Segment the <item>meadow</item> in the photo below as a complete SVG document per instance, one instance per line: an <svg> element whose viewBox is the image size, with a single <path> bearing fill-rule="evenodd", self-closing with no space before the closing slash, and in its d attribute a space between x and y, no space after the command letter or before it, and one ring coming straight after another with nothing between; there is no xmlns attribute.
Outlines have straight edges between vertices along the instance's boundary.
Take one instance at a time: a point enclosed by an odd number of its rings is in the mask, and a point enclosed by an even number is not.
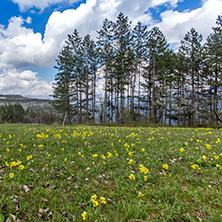
<svg viewBox="0 0 222 222"><path fill-rule="evenodd" d="M0 125L0 222L7 221L47 221L90 221L94 222L105 221L126 221L222 221L222 129L193 128L141 127L130 128L125 127L69 126L62 128L58 126L20 125L5 125Z"/></svg>

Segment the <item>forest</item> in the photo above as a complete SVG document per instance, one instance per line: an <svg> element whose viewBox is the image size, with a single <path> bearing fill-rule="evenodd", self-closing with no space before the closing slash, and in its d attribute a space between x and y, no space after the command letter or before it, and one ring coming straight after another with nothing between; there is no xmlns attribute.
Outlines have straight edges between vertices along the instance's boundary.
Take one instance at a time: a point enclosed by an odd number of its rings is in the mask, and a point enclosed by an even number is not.
<svg viewBox="0 0 222 222"><path fill-rule="evenodd" d="M222 51L222 16L218 16L215 26L206 39L193 28L187 31L178 48L173 50L167 42L166 38L158 27L151 28L139 22L133 27L131 22L127 16L120 12L115 21L104 20L101 29L97 31L97 36L95 41L88 35L81 37L76 28L73 33L69 34L63 48L56 59L56 66L57 72L53 89L54 107L64 121L68 124L101 123L112 123L123 124L136 122L140 123L157 125L182 126L217 126L221 123L220 114L221 105Z"/></svg>

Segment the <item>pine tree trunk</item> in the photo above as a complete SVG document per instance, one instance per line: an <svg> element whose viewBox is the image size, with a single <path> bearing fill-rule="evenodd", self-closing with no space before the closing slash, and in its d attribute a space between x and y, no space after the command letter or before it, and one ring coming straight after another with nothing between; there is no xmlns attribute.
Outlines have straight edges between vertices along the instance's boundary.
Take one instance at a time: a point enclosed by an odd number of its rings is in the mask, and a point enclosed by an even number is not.
<svg viewBox="0 0 222 222"><path fill-rule="evenodd" d="M155 62L155 58L153 55L153 69L152 84L152 100L151 115L151 121L152 123L156 123L155 110L156 106L155 108L155 81L156 75L155 77L156 73L156 69L155 64L156 66Z"/></svg>
<svg viewBox="0 0 222 222"><path fill-rule="evenodd" d="M79 124L80 116L79 102L79 91L78 82L76 85L76 95L77 99L76 103L77 115L77 124Z"/></svg>
<svg viewBox="0 0 222 222"><path fill-rule="evenodd" d="M171 107L172 109L171 97L172 91L171 90L172 90L170 85L170 92L169 95L170 93L169 98L169 126L171 126L171 119L172 121L171 114Z"/></svg>
<svg viewBox="0 0 222 222"><path fill-rule="evenodd" d="M88 83L89 85L88 80L88 66L86 66L85 69L85 73L86 85L85 89L86 103L86 122L90 121L89 120L89 87Z"/></svg>
<svg viewBox="0 0 222 222"><path fill-rule="evenodd" d="M216 67L215 73L214 84L214 88L213 103L213 113L217 112L218 110L218 100L217 102L218 98L217 100L218 88L218 71ZM218 120L214 118L214 123L217 124L218 124Z"/></svg>
<svg viewBox="0 0 222 222"><path fill-rule="evenodd" d="M82 104L83 106L82 101L82 86L80 82L80 93L79 91L80 95L80 102L79 100L80 104L79 103L80 107L80 112L79 119L79 123L82 124Z"/></svg>
<svg viewBox="0 0 222 222"><path fill-rule="evenodd" d="M194 126L195 122L195 90L194 75L195 75L193 71L192 73L192 108L191 113L192 111L191 118L191 125Z"/></svg>
<svg viewBox="0 0 222 222"><path fill-rule="evenodd" d="M105 68L105 85L104 100L104 122L107 123L107 86L108 74L108 70L107 63L106 61Z"/></svg>
<svg viewBox="0 0 222 222"><path fill-rule="evenodd" d="M135 120L134 107L135 99L134 101L135 97L135 88L136 80L137 72L137 68L136 68L133 78L131 86L131 102L130 107L131 119L134 120Z"/></svg>
<svg viewBox="0 0 222 222"><path fill-rule="evenodd" d="M138 113L140 116L140 95L141 91L140 93L141 78L140 70L138 68Z"/></svg>
<svg viewBox="0 0 222 222"><path fill-rule="evenodd" d="M110 120L112 124L114 120L114 114L113 105L114 107L113 102L113 98L114 100L113 95L113 91L111 91L110 94Z"/></svg>
<svg viewBox="0 0 222 222"><path fill-rule="evenodd" d="M182 100L181 96L182 98L181 92L180 81L178 84L178 107L179 105L178 112L178 125L180 128L181 124L181 98Z"/></svg>
<svg viewBox="0 0 222 222"><path fill-rule="evenodd" d="M116 111L115 112L115 122L118 123L119 121L119 97L118 99L119 96L118 89L116 89L115 96L115 107Z"/></svg>
<svg viewBox="0 0 222 222"><path fill-rule="evenodd" d="M124 112L123 114L124 108L124 87L122 84L121 88L120 97L121 95L120 102L120 123L123 124L124 122L123 118Z"/></svg>
<svg viewBox="0 0 222 222"><path fill-rule="evenodd" d="M93 100L92 98L93 102L92 110L93 114L93 121L95 124L95 119L96 105L96 73L94 73L93 82Z"/></svg>
<svg viewBox="0 0 222 222"><path fill-rule="evenodd" d="M127 87L127 109L130 110L129 103L130 105L130 89L129 85L131 84L128 84Z"/></svg>

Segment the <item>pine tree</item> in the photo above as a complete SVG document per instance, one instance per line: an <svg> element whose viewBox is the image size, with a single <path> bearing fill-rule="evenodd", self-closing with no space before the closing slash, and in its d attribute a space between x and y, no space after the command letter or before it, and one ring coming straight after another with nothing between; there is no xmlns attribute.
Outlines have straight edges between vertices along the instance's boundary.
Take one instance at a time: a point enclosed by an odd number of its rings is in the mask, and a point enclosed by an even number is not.
<svg viewBox="0 0 222 222"><path fill-rule="evenodd" d="M85 98L85 112L86 122L88 122L90 118L90 116L89 114L93 112L93 119L95 119L95 93L96 84L95 86L96 80L96 59L95 46L96 48L94 41L92 40L91 39L89 35L86 35L83 40L82 44L83 48L83 58L84 78ZM91 100L91 110L89 106ZM90 85L92 88L92 90L91 91L90 89Z"/></svg>
<svg viewBox="0 0 222 222"><path fill-rule="evenodd" d="M108 92L112 93L111 75L112 66L113 52L114 51L113 44L114 28L114 24L113 22L108 20L108 19L103 20L103 24L102 28L98 31L97 30L98 35L97 39L98 39L97 43L99 44L100 50L99 50L101 66L103 67L104 77L104 82L105 80L104 87L104 115L103 113L104 122L108 121L107 116L108 118ZM109 100L111 112L112 112L112 102L111 97Z"/></svg>
<svg viewBox="0 0 222 222"><path fill-rule="evenodd" d="M113 65L114 69L113 76L115 80L115 89L116 93L115 97L116 115L116 122L124 123L123 122L123 115L124 109L125 93L126 87L129 83L129 76L131 71L132 73L133 61L133 55L131 47L132 34L131 31L131 22L129 22L129 20L127 16L126 16L122 13L120 13L117 18L117 20L114 26L114 38L115 56L115 60Z"/></svg>
<svg viewBox="0 0 222 222"><path fill-rule="evenodd" d="M141 88L141 72L143 72L144 65L147 61L148 50L147 45L148 37L148 33L147 26L141 25L143 24L139 21L135 27L134 26L133 33L133 43L134 63L134 68L135 70L132 76L131 87L131 104L130 111L134 121L134 113L135 99L134 101L135 96L136 82L137 84L138 89L137 98L138 102L137 107L138 113L140 116L140 102L141 98L140 97L141 91L140 86Z"/></svg>
<svg viewBox="0 0 222 222"><path fill-rule="evenodd" d="M73 65L71 61L72 55L71 51L69 46L65 46L61 52L59 54L58 58L56 59L57 65L55 68L59 71L56 75L55 82L53 86L54 91L53 94L54 101L53 104L58 113L62 115L63 119L67 117L67 123L69 124L71 123L72 109L72 95L73 97L72 88L72 77L71 79L72 73Z"/></svg>
<svg viewBox="0 0 222 222"><path fill-rule="evenodd" d="M71 74L71 79L73 91L73 102L75 113L77 117L77 123L81 124L82 123L83 115L83 105L84 107L83 100L83 95L84 91L83 86L84 77L84 73L83 62L84 64L83 57L83 52L82 39L79 34L79 32L75 29L73 33L74 34L68 35L68 39L66 42L70 49L71 50L70 61L72 65Z"/></svg>
<svg viewBox="0 0 222 222"><path fill-rule="evenodd" d="M212 33L208 36L207 41L205 45L205 66L207 69L208 78L209 90L210 99L209 100L211 120L212 125L213 124L218 124L218 120L215 115L215 112L218 113L219 95L219 91L222 85L222 32L222 17L218 16L216 23L218 25L217 27L213 27L213 33Z"/></svg>
<svg viewBox="0 0 222 222"><path fill-rule="evenodd" d="M151 88L151 99L150 116L150 120L151 122L156 124L158 122L157 119L157 99L158 101L157 94L157 83L159 77L160 79L161 72L160 72L163 68L164 66L163 59L169 45L168 45L164 35L160 30L158 27L154 27L149 31L148 38L149 59L148 74L149 81Z"/></svg>
<svg viewBox="0 0 222 222"><path fill-rule="evenodd" d="M198 109L197 105L199 101L198 95L199 91L199 82L200 72L199 74L201 63L201 53L202 47L201 43L203 39L194 28L191 28L191 30L187 32L185 36L183 41L181 41L181 45L179 49L179 52L184 58L187 63L187 82L191 87L191 91L187 93L189 93L189 97L187 98L191 103L191 105L188 110L188 124L190 125L194 125L196 121L196 113Z"/></svg>

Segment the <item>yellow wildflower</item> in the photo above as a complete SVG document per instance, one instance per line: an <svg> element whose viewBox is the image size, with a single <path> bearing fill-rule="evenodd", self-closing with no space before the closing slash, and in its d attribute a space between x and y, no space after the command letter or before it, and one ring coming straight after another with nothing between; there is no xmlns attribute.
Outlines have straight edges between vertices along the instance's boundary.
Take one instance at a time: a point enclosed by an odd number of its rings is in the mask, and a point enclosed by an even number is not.
<svg viewBox="0 0 222 222"><path fill-rule="evenodd" d="M193 169L196 169L200 170L201 169L198 164L195 164L191 166Z"/></svg>
<svg viewBox="0 0 222 222"><path fill-rule="evenodd" d="M180 148L180 152L184 152L184 149L182 148Z"/></svg>
<svg viewBox="0 0 222 222"><path fill-rule="evenodd" d="M145 195L139 191L138 196L139 197L143 197Z"/></svg>
<svg viewBox="0 0 222 222"><path fill-rule="evenodd" d="M93 207L95 207L99 205L98 201L93 201Z"/></svg>
<svg viewBox="0 0 222 222"><path fill-rule="evenodd" d="M31 156L27 156L26 160L27 158L27 162L28 161L32 159L33 157L33 155L29 155Z"/></svg>
<svg viewBox="0 0 222 222"><path fill-rule="evenodd" d="M135 177L132 173L129 177L130 180L135 180Z"/></svg>
<svg viewBox="0 0 222 222"><path fill-rule="evenodd" d="M14 173L10 173L9 176L11 180L14 176Z"/></svg>
<svg viewBox="0 0 222 222"><path fill-rule="evenodd" d="M167 170L168 170L168 164L162 164L162 167Z"/></svg>
<svg viewBox="0 0 222 222"><path fill-rule="evenodd" d="M81 215L84 221L85 219L86 221L86 216L87 212L85 210Z"/></svg>
<svg viewBox="0 0 222 222"><path fill-rule="evenodd" d="M95 194L91 197L91 201L95 201L97 199L97 195Z"/></svg>
<svg viewBox="0 0 222 222"><path fill-rule="evenodd" d="M134 160L132 159L130 159L128 163L128 164L132 164Z"/></svg>
<svg viewBox="0 0 222 222"><path fill-rule="evenodd" d="M108 154L107 158L111 158L113 156L112 153L108 152L106 153Z"/></svg>
<svg viewBox="0 0 222 222"><path fill-rule="evenodd" d="M107 157L102 154L101 156L105 161L106 158Z"/></svg>
<svg viewBox="0 0 222 222"><path fill-rule="evenodd" d="M214 157L215 161L216 160L220 157L216 155Z"/></svg>
<svg viewBox="0 0 222 222"><path fill-rule="evenodd" d="M24 165L20 165L19 168L19 170L23 170L25 166Z"/></svg>
<svg viewBox="0 0 222 222"><path fill-rule="evenodd" d="M101 197L100 199L100 203L105 204L106 204L106 198L105 197Z"/></svg>
<svg viewBox="0 0 222 222"><path fill-rule="evenodd" d="M129 151L128 154L130 156L134 155L133 154L133 152Z"/></svg>
<svg viewBox="0 0 222 222"><path fill-rule="evenodd" d="M147 174L149 171L149 169L148 169L141 164L138 166L140 166L139 169L141 173Z"/></svg>

